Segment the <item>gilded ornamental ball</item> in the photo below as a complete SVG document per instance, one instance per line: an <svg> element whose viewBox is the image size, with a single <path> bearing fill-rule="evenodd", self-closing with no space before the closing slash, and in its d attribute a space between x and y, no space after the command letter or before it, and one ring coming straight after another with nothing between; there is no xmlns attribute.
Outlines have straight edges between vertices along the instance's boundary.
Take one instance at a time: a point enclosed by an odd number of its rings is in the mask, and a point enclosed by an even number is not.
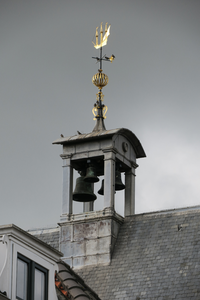
<svg viewBox="0 0 200 300"><path fill-rule="evenodd" d="M107 85L109 80L107 75L101 72L100 72L96 74L92 77L92 80L93 84L99 88L100 89L101 89L105 86Z"/></svg>

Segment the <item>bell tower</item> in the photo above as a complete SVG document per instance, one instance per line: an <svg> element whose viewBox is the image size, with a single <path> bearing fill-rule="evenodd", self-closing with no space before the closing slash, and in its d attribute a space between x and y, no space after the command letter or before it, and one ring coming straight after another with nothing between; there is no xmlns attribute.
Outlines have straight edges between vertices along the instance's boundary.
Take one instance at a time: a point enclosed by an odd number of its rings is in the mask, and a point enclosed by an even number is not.
<svg viewBox="0 0 200 300"><path fill-rule="evenodd" d="M135 170L138 166L136 162L136 158L141 158L146 156L142 146L140 142L137 138L130 130L122 128L110 130L106 130L104 120L106 117L107 106L103 105L103 97L102 89L108 84L108 76L102 72L102 61L112 62L116 56L112 55L110 57L102 56L102 47L106 45L110 32L110 25L107 29L107 22L104 33L101 22L100 31L100 43L98 43L99 36L98 27L96 29L96 42L93 47L100 50L100 57L93 57L100 65L98 73L93 76L92 82L98 89L96 96L96 102L92 111L96 122L95 126L92 132L85 134L80 134L69 137L62 137L53 142L53 144L60 144L64 147L61 156L63 160L63 180L62 211L59 225L61 226L60 235L60 251L64 253L64 261L68 263L71 267L78 268L86 265L109 264L111 260L113 250L117 237L120 226L123 222L124 218L120 215L116 213L114 205L115 193L119 190L124 190L124 211L125 217L135 214ZM103 210L99 211L94 211L94 201L98 198L94 193L94 184L99 181L99 176L103 176L102 184L98 194L104 204ZM83 212L80 214L73 214L73 201L83 202ZM77 170L80 176L77 178L75 187L73 191L73 171ZM125 185L121 179L121 173L125 173Z"/></svg>

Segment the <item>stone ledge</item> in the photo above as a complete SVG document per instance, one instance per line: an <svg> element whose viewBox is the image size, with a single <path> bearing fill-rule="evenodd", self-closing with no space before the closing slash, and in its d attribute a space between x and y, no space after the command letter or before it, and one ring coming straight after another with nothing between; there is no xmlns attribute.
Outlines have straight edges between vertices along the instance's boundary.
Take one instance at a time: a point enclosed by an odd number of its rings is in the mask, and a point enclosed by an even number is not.
<svg viewBox="0 0 200 300"><path fill-rule="evenodd" d="M119 223L120 225L123 224L124 220L124 217L123 217L110 208L105 208L104 210L98 211L85 212L80 214L70 214L62 215L60 218L61 222L58 223L59 227L60 226L71 224L80 223L91 221L91 222L101 220L108 219L112 219Z"/></svg>

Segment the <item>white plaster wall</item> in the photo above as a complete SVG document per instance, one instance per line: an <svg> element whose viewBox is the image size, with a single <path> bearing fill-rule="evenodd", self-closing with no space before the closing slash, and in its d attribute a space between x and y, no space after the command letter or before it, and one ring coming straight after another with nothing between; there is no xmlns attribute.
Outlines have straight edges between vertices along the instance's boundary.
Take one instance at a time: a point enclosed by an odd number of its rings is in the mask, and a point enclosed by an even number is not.
<svg viewBox="0 0 200 300"><path fill-rule="evenodd" d="M7 265L8 255L8 247L7 243L3 243L1 240L0 245L0 291L4 292L6 287L7 275L7 268L6 268L8 264Z"/></svg>
<svg viewBox="0 0 200 300"><path fill-rule="evenodd" d="M0 244L0 277L3 271L4 266L7 258L7 246L4 242L4 245L1 241Z"/></svg>

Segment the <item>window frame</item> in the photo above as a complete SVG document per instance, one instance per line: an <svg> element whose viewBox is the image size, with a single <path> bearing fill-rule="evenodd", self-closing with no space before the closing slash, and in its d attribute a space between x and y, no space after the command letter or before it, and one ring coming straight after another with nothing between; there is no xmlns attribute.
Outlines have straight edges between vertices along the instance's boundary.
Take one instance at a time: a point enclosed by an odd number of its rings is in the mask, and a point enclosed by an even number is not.
<svg viewBox="0 0 200 300"><path fill-rule="evenodd" d="M27 299L34 300L34 296L35 278L35 271L36 269L44 273L44 279L45 277L44 284L44 300L48 300L48 276L49 278L48 273L49 273L48 269L45 268L34 261L19 253L17 253L17 262L18 264L18 259L26 263L27 263L28 268L27 277ZM16 282L16 299L19 300L25 300L17 296L17 279ZM18 269L17 271L16 269L16 277L17 275Z"/></svg>

